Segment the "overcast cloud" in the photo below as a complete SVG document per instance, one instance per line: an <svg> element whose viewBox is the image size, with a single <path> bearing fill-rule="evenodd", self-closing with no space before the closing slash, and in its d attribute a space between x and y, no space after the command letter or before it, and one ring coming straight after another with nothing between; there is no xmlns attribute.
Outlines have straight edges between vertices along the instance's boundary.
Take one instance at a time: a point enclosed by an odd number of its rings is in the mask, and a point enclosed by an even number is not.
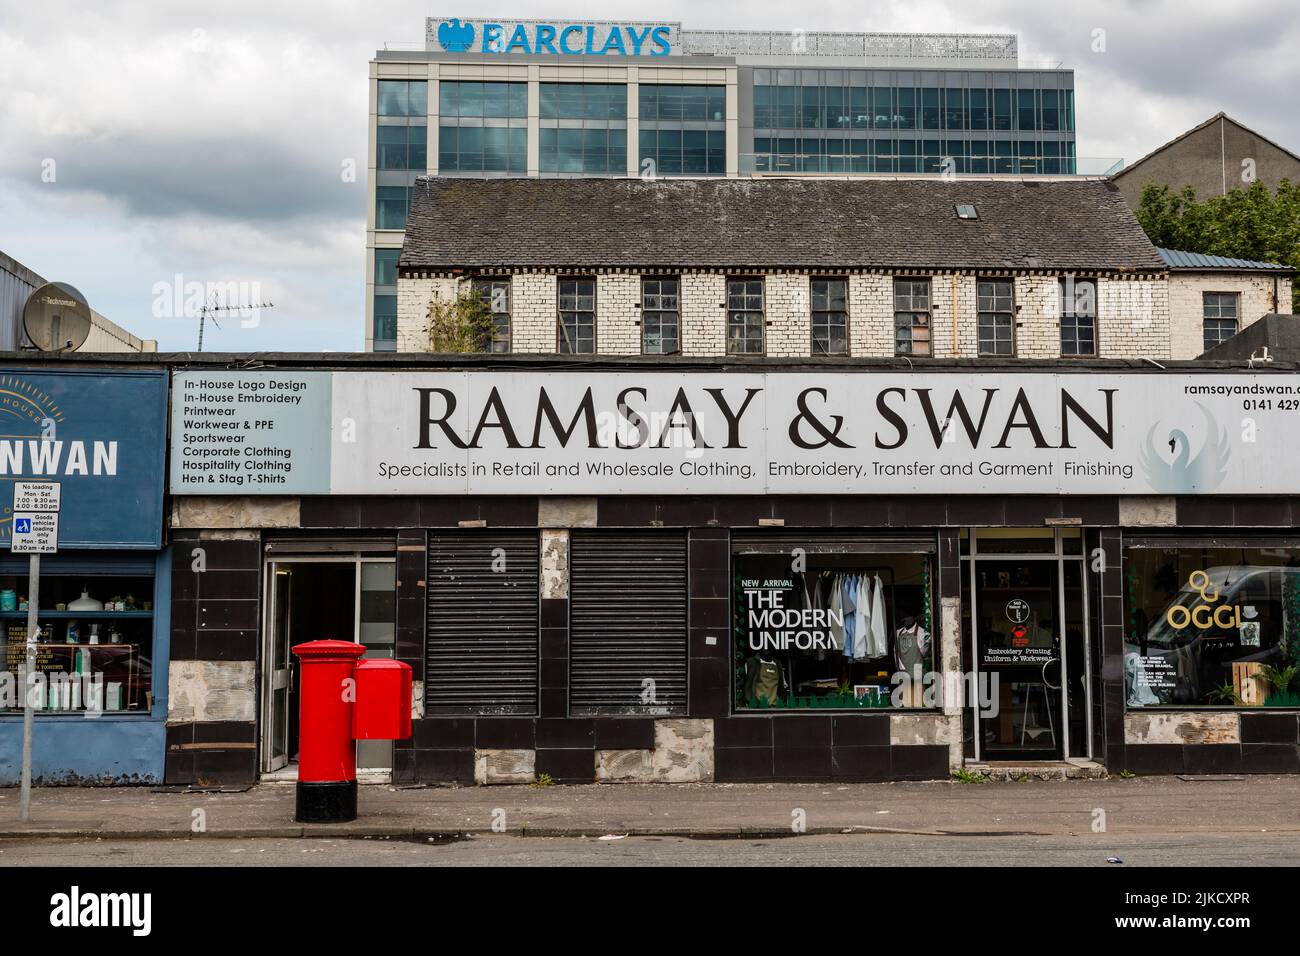
<svg viewBox="0 0 1300 956"><path fill-rule="evenodd" d="M678 21L688 28L716 28L1017 33L1023 63L1057 62L1076 71L1079 156L1136 158L1221 110L1290 148L1300 147L1300 112L1293 101L1300 82L1300 10L1294 0L1081 0L1073 3L961 0L814 2L631 3L518 2L460 8L446 3L229 0L218 3L6 1L0 9L0 249L51 279L73 282L106 316L169 351L194 348L195 320L153 316L157 282L242 282L275 305L253 329L233 319L208 332L204 347L215 350L357 350L363 343L364 247L367 62L384 41L421 42L426 15ZM358 168L355 182L341 175L350 161Z"/></svg>

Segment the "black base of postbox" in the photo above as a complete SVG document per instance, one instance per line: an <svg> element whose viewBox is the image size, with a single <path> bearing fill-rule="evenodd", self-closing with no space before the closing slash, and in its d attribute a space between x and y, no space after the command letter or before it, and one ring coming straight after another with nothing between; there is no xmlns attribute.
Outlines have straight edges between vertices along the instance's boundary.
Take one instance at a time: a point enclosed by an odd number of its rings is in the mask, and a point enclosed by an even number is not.
<svg viewBox="0 0 1300 956"><path fill-rule="evenodd" d="M339 782L297 782L296 788L295 821L305 823L328 823L351 822L357 818L357 781Z"/></svg>

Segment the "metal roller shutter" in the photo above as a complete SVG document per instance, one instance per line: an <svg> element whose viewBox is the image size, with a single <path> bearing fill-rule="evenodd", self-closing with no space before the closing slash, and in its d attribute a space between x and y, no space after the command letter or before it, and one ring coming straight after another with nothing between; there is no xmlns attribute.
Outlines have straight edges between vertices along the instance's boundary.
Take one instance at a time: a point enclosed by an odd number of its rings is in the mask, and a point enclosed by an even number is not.
<svg viewBox="0 0 1300 956"><path fill-rule="evenodd" d="M614 534L573 531L570 546L570 711L576 713L685 714L687 710L687 539L683 532L653 532ZM654 700L643 702L649 680L653 681Z"/></svg>
<svg viewBox="0 0 1300 956"><path fill-rule="evenodd" d="M431 532L428 540L426 677L425 688L426 713L531 714L537 713L539 630L539 538L536 532L503 533Z"/></svg>

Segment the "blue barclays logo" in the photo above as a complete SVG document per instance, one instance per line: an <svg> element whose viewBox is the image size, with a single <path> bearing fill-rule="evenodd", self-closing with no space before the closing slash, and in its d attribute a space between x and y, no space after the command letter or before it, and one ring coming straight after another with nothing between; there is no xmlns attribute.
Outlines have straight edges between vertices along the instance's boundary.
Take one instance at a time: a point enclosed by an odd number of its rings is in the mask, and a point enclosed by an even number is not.
<svg viewBox="0 0 1300 956"><path fill-rule="evenodd" d="M510 31L502 23L482 22L480 52L506 54L514 53L563 55L656 57L667 56L672 52L671 26L666 25L652 26L584 24L516 23ZM475 26L453 18L440 24L437 30L438 42L446 52L468 52L474 44Z"/></svg>
<svg viewBox="0 0 1300 956"><path fill-rule="evenodd" d="M438 40L443 49L448 52L468 52L472 45L475 31L471 24L462 24L458 18L453 18L440 24L437 31Z"/></svg>

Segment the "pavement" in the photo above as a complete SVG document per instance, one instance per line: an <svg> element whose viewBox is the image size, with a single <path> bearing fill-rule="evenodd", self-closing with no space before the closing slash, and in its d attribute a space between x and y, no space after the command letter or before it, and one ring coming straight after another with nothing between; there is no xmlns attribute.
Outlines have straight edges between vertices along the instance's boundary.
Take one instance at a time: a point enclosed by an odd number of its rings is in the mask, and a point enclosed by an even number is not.
<svg viewBox="0 0 1300 956"><path fill-rule="evenodd" d="M1058 837L1098 833L1133 836L1166 835L1283 834L1289 844L1300 831L1300 803L1295 776L1249 776L1219 777L1151 777L965 784L951 781L871 784L712 784L471 787L402 787L371 785L360 787L358 819L350 824L295 824L293 783L265 783L240 793L133 788L35 788L30 821L19 821L17 788L0 789L0 840L43 838L122 840L152 840L196 837L243 839L335 838L454 839L468 834L551 837L650 836L679 837L771 837L846 833L919 836Z"/></svg>

